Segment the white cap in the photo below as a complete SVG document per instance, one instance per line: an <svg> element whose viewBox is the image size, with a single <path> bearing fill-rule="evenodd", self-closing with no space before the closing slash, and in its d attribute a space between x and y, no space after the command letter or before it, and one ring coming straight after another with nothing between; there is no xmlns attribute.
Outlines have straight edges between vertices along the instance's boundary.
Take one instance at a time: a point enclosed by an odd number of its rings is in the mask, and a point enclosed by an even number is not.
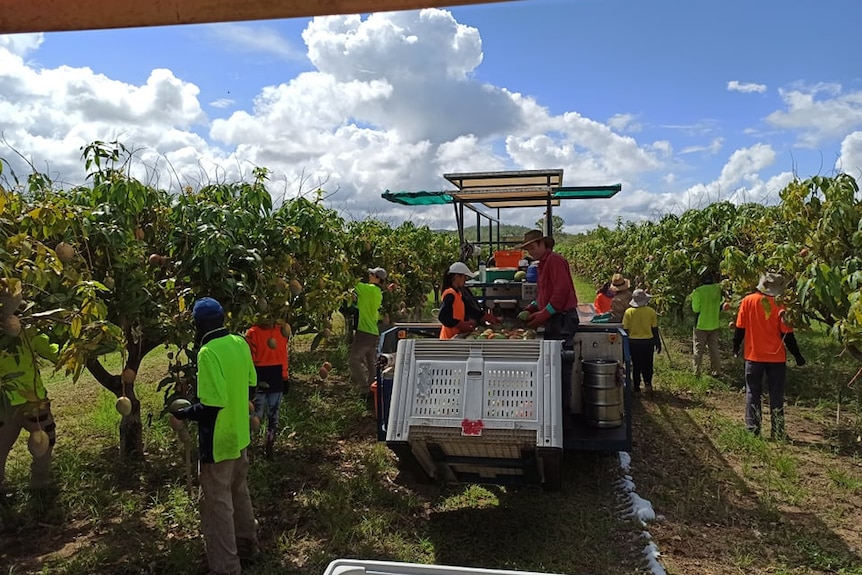
<svg viewBox="0 0 862 575"><path fill-rule="evenodd" d="M462 274L467 276L473 278L477 275L474 271L473 273L466 264L462 262L456 262L451 265L448 270L447 274Z"/></svg>
<svg viewBox="0 0 862 575"><path fill-rule="evenodd" d="M388 275L385 269L380 267L376 267L374 268L369 268L368 273L377 277L382 280L386 279Z"/></svg>

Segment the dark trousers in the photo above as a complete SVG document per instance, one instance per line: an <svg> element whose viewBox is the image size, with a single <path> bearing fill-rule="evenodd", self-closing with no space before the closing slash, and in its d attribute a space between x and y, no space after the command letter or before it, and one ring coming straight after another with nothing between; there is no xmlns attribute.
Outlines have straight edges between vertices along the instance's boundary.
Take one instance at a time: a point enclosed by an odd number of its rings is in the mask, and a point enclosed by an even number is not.
<svg viewBox="0 0 862 575"><path fill-rule="evenodd" d="M561 340L563 350L574 350L574 338L577 332L579 324L577 309L573 309L566 312L557 313L551 317L545 325L544 340ZM562 407L564 416L571 412L571 385L573 366L573 361L562 360L561 381Z"/></svg>
<svg viewBox="0 0 862 575"><path fill-rule="evenodd" d="M651 387L653 378L654 366L654 357L655 341L651 337L650 339L629 339L629 345L632 367L632 377L634 389L640 389L641 378L646 386Z"/></svg>
<svg viewBox="0 0 862 575"><path fill-rule="evenodd" d="M748 430L758 435L761 431L762 413L761 399L763 388L763 379L766 378L769 398L771 425L771 434L773 438L782 438L785 433L784 402L784 395L786 379L786 363L757 362L745 360L746 399L745 422Z"/></svg>

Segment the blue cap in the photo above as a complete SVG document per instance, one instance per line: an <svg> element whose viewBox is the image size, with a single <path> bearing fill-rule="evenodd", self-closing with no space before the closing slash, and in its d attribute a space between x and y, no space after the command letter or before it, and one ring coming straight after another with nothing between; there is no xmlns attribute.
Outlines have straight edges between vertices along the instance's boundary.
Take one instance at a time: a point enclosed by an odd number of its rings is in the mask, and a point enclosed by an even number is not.
<svg viewBox="0 0 862 575"><path fill-rule="evenodd" d="M194 305L192 312L193 318L197 321L203 321L221 318L224 316L224 310L220 303L214 299L209 297L205 297L197 300Z"/></svg>

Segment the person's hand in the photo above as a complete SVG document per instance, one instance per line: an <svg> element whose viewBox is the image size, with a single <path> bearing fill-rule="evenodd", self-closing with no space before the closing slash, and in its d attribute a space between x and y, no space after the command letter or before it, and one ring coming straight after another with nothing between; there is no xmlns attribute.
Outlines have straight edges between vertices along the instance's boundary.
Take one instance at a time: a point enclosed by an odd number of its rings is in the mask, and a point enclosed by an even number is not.
<svg viewBox="0 0 862 575"><path fill-rule="evenodd" d="M799 366L803 366L807 363L806 362L805 358L800 354L796 356L795 357L796 365Z"/></svg>
<svg viewBox="0 0 862 575"><path fill-rule="evenodd" d="M484 313L483 320L484 322L490 325L498 325L502 322L489 310Z"/></svg>
<svg viewBox="0 0 862 575"><path fill-rule="evenodd" d="M461 333L468 333L472 332L475 328L476 324L475 320L470 320L466 321L461 321L457 326L458 331Z"/></svg>
<svg viewBox="0 0 862 575"><path fill-rule="evenodd" d="M739 357L740 350L738 346L734 346L732 351L734 359Z"/></svg>
<svg viewBox="0 0 862 575"><path fill-rule="evenodd" d="M523 309L517 316L519 320L524 321L528 321L530 315L530 311L526 309Z"/></svg>
<svg viewBox="0 0 862 575"><path fill-rule="evenodd" d="M541 326L545 324L551 316L550 312L543 310L530 314L527 321L529 329L536 329Z"/></svg>
<svg viewBox="0 0 862 575"><path fill-rule="evenodd" d="M654 341L654 345L656 353L661 353L662 349L661 340L657 338Z"/></svg>

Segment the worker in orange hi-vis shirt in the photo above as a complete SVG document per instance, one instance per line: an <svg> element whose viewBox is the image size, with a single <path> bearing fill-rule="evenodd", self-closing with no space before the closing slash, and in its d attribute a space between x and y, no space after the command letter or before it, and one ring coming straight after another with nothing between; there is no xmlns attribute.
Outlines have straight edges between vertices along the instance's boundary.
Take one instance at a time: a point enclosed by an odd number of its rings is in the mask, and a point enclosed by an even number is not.
<svg viewBox="0 0 862 575"><path fill-rule="evenodd" d="M800 351L792 329L784 320L785 309L774 298L783 294L787 283L779 274L767 273L762 276L757 287L758 291L747 296L741 302L737 318L733 344L734 357L738 357L741 345L744 341L746 396L745 421L748 429L757 436L761 433L762 410L761 401L763 379L766 379L769 396L771 427L771 438L775 440L787 440L785 428L784 397L786 374L786 354L787 350L794 356L797 366L805 366L805 360Z"/></svg>
<svg viewBox="0 0 862 575"><path fill-rule="evenodd" d="M246 340L250 348L258 379L258 385L254 404L256 417L262 422L266 416L266 431L265 452L267 457L271 457L274 443L279 427L279 412L283 395L289 391L288 364L288 351L289 341L283 332L281 327L271 320L261 320L246 331Z"/></svg>

